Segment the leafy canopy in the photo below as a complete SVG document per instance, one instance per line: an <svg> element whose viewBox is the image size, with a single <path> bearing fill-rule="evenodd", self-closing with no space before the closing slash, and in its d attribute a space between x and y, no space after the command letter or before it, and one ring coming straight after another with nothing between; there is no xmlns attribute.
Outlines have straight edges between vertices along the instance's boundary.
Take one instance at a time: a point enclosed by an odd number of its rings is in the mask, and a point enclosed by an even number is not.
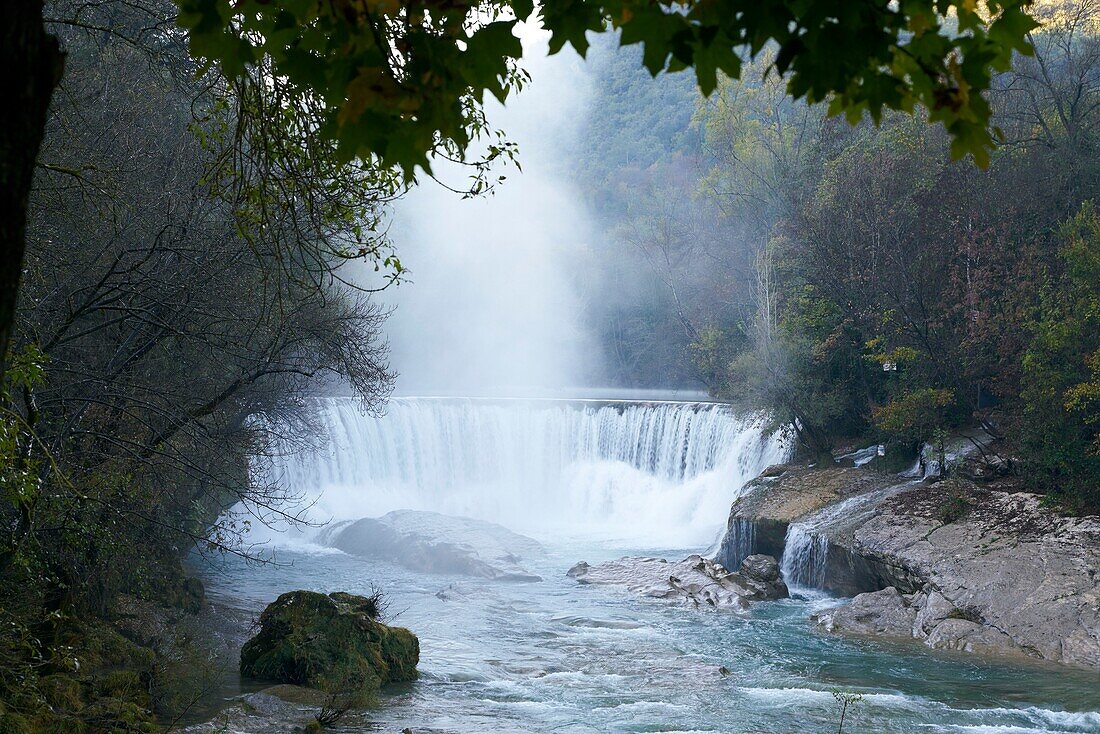
<svg viewBox="0 0 1100 734"><path fill-rule="evenodd" d="M829 111L855 121L867 113L877 122L886 108L910 112L920 105L951 133L955 158L971 154L979 165L987 165L996 132L990 129L990 108L983 96L995 72L1009 69L1013 52L1031 54L1027 35L1037 24L1027 12L1031 0L563 0L547 0L536 10L533 0L179 0L179 23L189 31L193 54L221 64L231 77L267 59L275 73L305 95L315 95L327 112L321 133L337 142L346 158L357 156L401 169L408 179L418 167L428 170L435 155L463 158L472 142L488 131L479 108L487 92L502 101L525 80L517 66L523 47L513 31L518 20L535 20L550 33L551 53L570 45L583 55L588 47L587 33L617 29L622 45L641 44L644 65L653 75L693 68L704 95L714 90L720 73L739 79L744 61L775 43L774 71L786 75L789 94L815 102L829 101ZM504 145L489 145L488 158L510 152Z"/></svg>

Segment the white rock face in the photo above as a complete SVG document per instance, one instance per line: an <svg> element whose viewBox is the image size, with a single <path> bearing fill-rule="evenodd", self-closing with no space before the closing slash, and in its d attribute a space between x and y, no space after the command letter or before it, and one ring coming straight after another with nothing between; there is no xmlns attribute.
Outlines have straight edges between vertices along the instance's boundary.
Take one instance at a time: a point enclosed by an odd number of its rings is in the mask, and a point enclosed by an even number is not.
<svg viewBox="0 0 1100 734"><path fill-rule="evenodd" d="M974 653L1024 657L1028 654L1007 635L974 619L963 618L968 612L958 610L937 593L902 595L893 586L883 590L858 595L845 605L812 615L811 619L826 631L861 636L922 640L928 647Z"/></svg>
<svg viewBox="0 0 1100 734"><path fill-rule="evenodd" d="M825 541L826 586L856 591L879 590L856 595L850 605L819 614L817 621L824 629L842 633L918 640L931 647L981 653L1028 656L1100 670L1100 517L1065 517L1043 506L1040 496L979 485L963 478L898 486L898 478L852 468L809 469L791 466L777 478L755 482L732 508L724 550L781 553L787 527L863 497L880 497L856 515L841 513L832 521L814 524L813 532Z"/></svg>
<svg viewBox="0 0 1100 734"><path fill-rule="evenodd" d="M494 524L469 518L449 516L431 512L404 510L389 513L379 518L369 518L337 524L321 534L319 541L353 555L383 558L413 569L432 573L464 575L503 581L542 581L541 577L525 569L521 564L523 560L542 556L545 552L537 541Z"/></svg>
<svg viewBox="0 0 1100 734"><path fill-rule="evenodd" d="M732 573L714 561L697 554L678 562L670 562L664 559L645 557L629 557L594 565L581 561L568 571L567 575L584 584L602 584L622 586L643 596L677 601L694 608L718 610L741 610L747 608L749 601L786 597L788 591L779 579L778 568L774 558L754 556L747 560L740 573Z"/></svg>
<svg viewBox="0 0 1100 734"><path fill-rule="evenodd" d="M932 646L968 651L1022 653L1082 667L1100 668L1100 517L1072 518L1059 516L1042 506L1040 498L1032 494L979 491L960 483L915 489L884 504L880 512L852 533L850 550L883 564L908 569L910 575L925 581L908 600L919 616L912 635ZM967 508L958 518L943 517L941 508L954 497L963 497Z"/></svg>

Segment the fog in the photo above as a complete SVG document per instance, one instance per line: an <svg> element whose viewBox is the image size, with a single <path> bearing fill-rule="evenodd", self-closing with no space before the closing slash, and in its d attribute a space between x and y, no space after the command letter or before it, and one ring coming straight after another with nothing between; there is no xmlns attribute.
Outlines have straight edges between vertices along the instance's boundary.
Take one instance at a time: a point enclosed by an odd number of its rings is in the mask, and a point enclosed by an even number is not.
<svg viewBox="0 0 1100 734"><path fill-rule="evenodd" d="M487 107L490 122L519 144L522 170L506 169L507 180L492 195L468 200L427 179L398 205L392 233L403 263L409 270L409 281L384 293L383 300L395 308L386 329L391 346L391 364L400 375L394 392L406 395L446 394L461 395L559 394L564 388L591 383L598 370L594 337L583 327L584 298L575 275L588 258L593 230L583 204L559 159L576 139L590 91L582 60L572 51L547 57L545 38L522 30L527 68L533 81L503 108L494 101ZM441 166L434 171L441 181L459 188L469 174L455 166Z"/></svg>

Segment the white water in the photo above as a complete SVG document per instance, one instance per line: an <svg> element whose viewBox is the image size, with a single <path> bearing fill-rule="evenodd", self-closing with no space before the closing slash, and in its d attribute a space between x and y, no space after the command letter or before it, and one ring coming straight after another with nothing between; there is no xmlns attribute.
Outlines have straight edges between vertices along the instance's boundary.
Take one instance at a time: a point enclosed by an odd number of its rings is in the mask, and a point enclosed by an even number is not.
<svg viewBox="0 0 1100 734"><path fill-rule="evenodd" d="M783 462L788 453L778 435L764 435L759 418L740 416L721 404L677 402L621 403L550 400L493 400L434 398L395 398L381 417L364 415L353 399L334 398L317 400L320 421L327 434L327 445L315 455L291 455L278 458L266 469L274 478L316 502L309 513L311 520L348 519L380 515L395 509L428 510L483 519L541 537L563 533L671 547L704 546L714 540L742 486L770 464Z"/></svg>

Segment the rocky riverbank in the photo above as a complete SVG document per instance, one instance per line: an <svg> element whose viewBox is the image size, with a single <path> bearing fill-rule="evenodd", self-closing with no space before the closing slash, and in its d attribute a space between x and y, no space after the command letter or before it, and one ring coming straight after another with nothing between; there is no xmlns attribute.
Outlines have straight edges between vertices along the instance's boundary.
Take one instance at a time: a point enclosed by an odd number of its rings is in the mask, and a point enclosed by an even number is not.
<svg viewBox="0 0 1100 734"><path fill-rule="evenodd" d="M828 632L917 640L933 648L1041 659L1100 670L1100 517L1065 517L1043 506L1038 496L954 478L930 484L856 468L812 468L773 467L748 487L740 499L733 504L725 535L715 560L732 568L753 552L779 556L788 584L819 588L841 596L855 595L850 603L817 616L814 622Z"/></svg>
<svg viewBox="0 0 1100 734"><path fill-rule="evenodd" d="M678 562L670 562L664 559L647 557L627 557L594 565L581 562L572 567L566 574L582 584L589 584L621 586L646 597L677 601L694 608L721 610L743 610L753 601L783 598L788 596L788 589L781 579L777 562L771 556L753 555L743 559L737 572L731 572L715 561L695 555Z"/></svg>

